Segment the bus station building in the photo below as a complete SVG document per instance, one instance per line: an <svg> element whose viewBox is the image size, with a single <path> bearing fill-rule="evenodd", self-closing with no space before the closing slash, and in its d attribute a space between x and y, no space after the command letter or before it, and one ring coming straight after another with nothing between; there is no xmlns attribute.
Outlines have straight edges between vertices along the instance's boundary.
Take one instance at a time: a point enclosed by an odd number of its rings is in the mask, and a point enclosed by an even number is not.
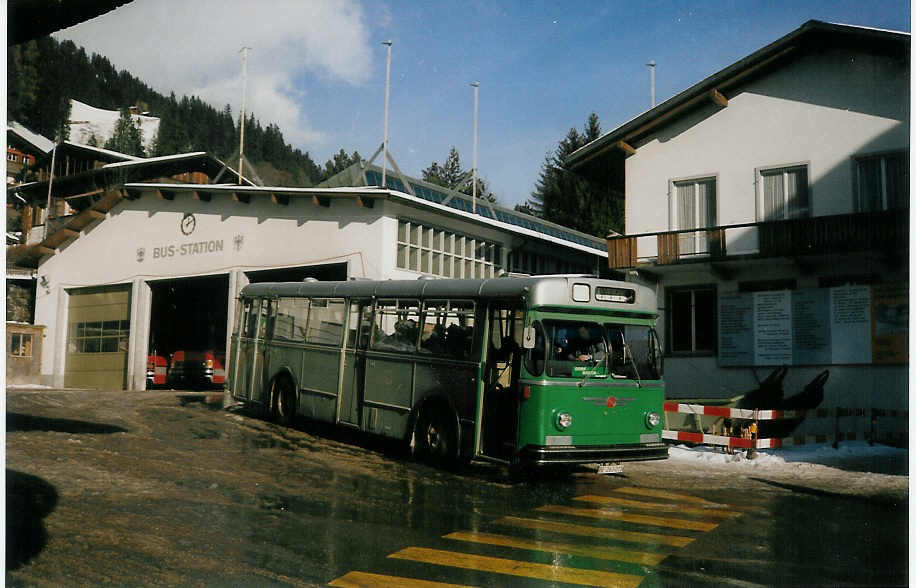
<svg viewBox="0 0 916 588"><path fill-rule="evenodd" d="M317 188L262 187L238 178L235 172L207 152L112 161L101 159L78 167L78 173L53 177L51 189L54 203L66 202L67 215L52 205L52 219L46 218L47 180L9 188L8 199L26 202L29 216L35 219L20 245L8 248L8 258L34 282L34 324L44 326L39 383L52 386L109 389L145 389L148 356L166 357L178 350L226 352L233 327L235 299L248 283L272 281L494 277L507 272L608 274L605 240L506 209L362 161ZM94 157L91 148L80 153Z"/></svg>

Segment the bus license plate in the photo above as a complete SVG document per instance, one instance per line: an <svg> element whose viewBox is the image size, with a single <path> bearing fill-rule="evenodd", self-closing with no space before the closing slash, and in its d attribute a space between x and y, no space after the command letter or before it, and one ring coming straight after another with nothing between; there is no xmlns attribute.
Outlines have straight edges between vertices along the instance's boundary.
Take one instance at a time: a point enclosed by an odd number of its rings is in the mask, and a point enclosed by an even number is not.
<svg viewBox="0 0 916 588"><path fill-rule="evenodd" d="M616 463L602 463L598 464L597 473L600 474L618 474L623 473L623 465Z"/></svg>

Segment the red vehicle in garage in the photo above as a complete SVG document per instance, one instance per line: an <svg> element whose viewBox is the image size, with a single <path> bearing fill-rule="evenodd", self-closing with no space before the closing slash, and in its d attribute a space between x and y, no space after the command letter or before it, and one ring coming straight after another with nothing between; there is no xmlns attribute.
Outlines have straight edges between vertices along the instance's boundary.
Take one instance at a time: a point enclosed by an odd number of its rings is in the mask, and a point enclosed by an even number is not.
<svg viewBox="0 0 916 588"><path fill-rule="evenodd" d="M158 355L149 355L147 363L147 389L165 386L167 382L168 362L166 358Z"/></svg>
<svg viewBox="0 0 916 588"><path fill-rule="evenodd" d="M172 353L170 366L168 370L168 385L174 388L221 388L225 382L225 355L224 351L210 350L200 351L180 350Z"/></svg>

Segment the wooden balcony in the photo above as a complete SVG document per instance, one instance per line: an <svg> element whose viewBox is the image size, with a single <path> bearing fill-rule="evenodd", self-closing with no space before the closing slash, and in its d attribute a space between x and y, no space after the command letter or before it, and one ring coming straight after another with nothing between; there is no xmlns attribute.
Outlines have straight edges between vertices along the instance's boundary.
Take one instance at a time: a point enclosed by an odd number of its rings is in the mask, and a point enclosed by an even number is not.
<svg viewBox="0 0 916 588"><path fill-rule="evenodd" d="M693 229L608 237L609 267L613 269L629 269L641 264L667 265L697 261L718 261L739 257L797 257L806 255L863 251L900 251L908 248L909 235L908 210L860 213L712 227L697 230Z"/></svg>

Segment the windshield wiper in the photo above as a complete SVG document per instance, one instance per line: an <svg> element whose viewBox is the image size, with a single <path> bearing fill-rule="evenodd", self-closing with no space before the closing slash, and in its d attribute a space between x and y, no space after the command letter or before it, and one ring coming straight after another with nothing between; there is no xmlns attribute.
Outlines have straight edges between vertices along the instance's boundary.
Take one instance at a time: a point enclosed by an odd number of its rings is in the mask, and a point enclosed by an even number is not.
<svg viewBox="0 0 916 588"><path fill-rule="evenodd" d="M633 360L633 355L626 340L624 340L624 353L628 356L631 365L634 371L636 378L637 387L641 387L641 378L639 374L637 366L634 359Z"/></svg>
<svg viewBox="0 0 916 588"><path fill-rule="evenodd" d="M593 363L590 370L586 369L583 378L577 384L578 387L583 387L587 380L592 376L597 374L598 366L603 362L607 362L607 354L604 359L592 359Z"/></svg>

